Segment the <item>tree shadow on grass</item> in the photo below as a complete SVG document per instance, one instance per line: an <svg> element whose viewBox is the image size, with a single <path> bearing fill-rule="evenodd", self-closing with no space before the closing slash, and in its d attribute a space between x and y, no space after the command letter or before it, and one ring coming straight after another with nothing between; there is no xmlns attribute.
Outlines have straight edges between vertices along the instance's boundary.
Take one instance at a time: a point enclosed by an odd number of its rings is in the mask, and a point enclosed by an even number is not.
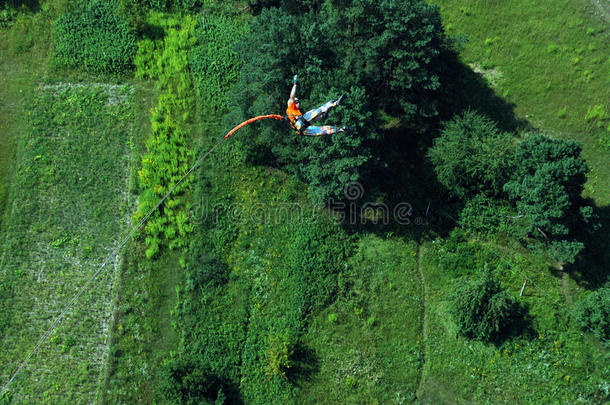
<svg viewBox="0 0 610 405"><path fill-rule="evenodd" d="M475 110L489 117L496 122L500 130L512 132L534 129L527 121L517 118L514 112L514 105L497 95L482 74L476 72L470 67L460 62L455 54L449 53L447 67L441 79L442 87L440 93L439 115L426 131L422 133L408 127L408 123L385 130L385 142L375 151L379 164L375 164L362 176L363 196L357 201L347 201L357 206L357 220L350 222L349 230L371 232L387 235L390 231L394 235L415 239L428 238L432 235L446 236L456 226L459 214L465 202L451 196L443 185L439 183L433 166L427 156L434 139L440 132L443 122L451 119L467 110ZM390 219L388 224L372 221L362 213L369 206L374 205L376 201L382 201L389 209ZM396 207L410 214L405 217L397 218Z"/></svg>
<svg viewBox="0 0 610 405"><path fill-rule="evenodd" d="M303 345L298 345L293 354L292 361L293 359L293 364L291 368L287 370L286 375L288 380L297 387L301 386L303 382L310 381L313 376L319 371L319 366L317 357L315 351L312 349Z"/></svg>
<svg viewBox="0 0 610 405"><path fill-rule="evenodd" d="M528 121L516 117L514 111L515 105L495 93L493 88L483 74L457 60L457 56L453 56L456 58L448 63L448 67L442 79L445 86L440 112L440 120L448 120L466 110L475 110L486 115L497 123L500 130L508 132L514 132L534 129Z"/></svg>
<svg viewBox="0 0 610 405"><path fill-rule="evenodd" d="M565 266L565 270L570 276L574 280L581 286L588 289L596 289L602 286L606 282L610 280L610 231L610 206L598 208L595 211L598 216L601 227L593 233L581 233L581 239L584 243L585 247L576 260L574 264ZM591 201L589 205L594 205Z"/></svg>
<svg viewBox="0 0 610 405"><path fill-rule="evenodd" d="M40 0L5 0L7 1L0 2L0 6L5 4L9 7L16 9L21 9L25 8L32 12L36 12L40 11Z"/></svg>

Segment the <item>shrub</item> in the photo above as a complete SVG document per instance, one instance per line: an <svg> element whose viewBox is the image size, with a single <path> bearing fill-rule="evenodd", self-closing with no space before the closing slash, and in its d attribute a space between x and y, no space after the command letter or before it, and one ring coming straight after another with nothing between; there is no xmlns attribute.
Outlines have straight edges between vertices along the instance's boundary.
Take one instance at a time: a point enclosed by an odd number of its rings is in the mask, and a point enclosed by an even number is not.
<svg viewBox="0 0 610 405"><path fill-rule="evenodd" d="M228 280L229 273L226 265L201 250L189 251L189 270L186 281L187 290L196 290L210 286L217 286L226 283Z"/></svg>
<svg viewBox="0 0 610 405"><path fill-rule="evenodd" d="M590 294L578 303L575 310L575 316L579 326L583 330L591 332L601 340L610 343L610 283L607 283L605 286Z"/></svg>
<svg viewBox="0 0 610 405"><path fill-rule="evenodd" d="M203 0L121 0L121 3L124 9L131 10L138 9L143 10L168 11L172 9L179 11L192 11L199 10L203 5Z"/></svg>
<svg viewBox="0 0 610 405"><path fill-rule="evenodd" d="M148 153L142 158L142 169L138 171L138 181L142 192L140 197L138 210L134 216L136 221L141 220L158 202L184 175L188 170L193 154L187 142L189 115L195 107L187 59L188 48L194 44L193 30L196 23L194 19L188 16L181 19L179 28L177 19L165 18L157 13L151 13L151 22L160 21L166 32L162 41L153 42L148 40L143 41L139 47L136 59L137 75L155 77L162 91L157 106L151 110L151 121L152 135L147 141L146 145ZM151 259L166 245L171 249L186 246L185 236L192 231L192 225L188 220L187 213L190 207L182 201L181 194L190 187L190 179L186 179L151 217L145 227L147 249L146 256ZM154 55L154 64L146 63L146 57Z"/></svg>
<svg viewBox="0 0 610 405"><path fill-rule="evenodd" d="M294 362L292 358L294 354L295 347L295 343L294 339L290 333L287 332L283 333L271 333L268 337L267 342L268 346L265 355L267 367L266 368L266 373L269 377L278 376L283 378L287 378L286 373L292 367Z"/></svg>
<svg viewBox="0 0 610 405"><path fill-rule="evenodd" d="M458 287L452 297L452 304L451 313L458 326L459 333L468 337L489 342L500 340L507 335L520 311L518 305L515 300L502 290L499 282L494 279L489 272L485 272L483 277L467 281Z"/></svg>
<svg viewBox="0 0 610 405"><path fill-rule="evenodd" d="M466 274L470 274L477 270L479 266L477 258L479 255L479 249L475 244L469 243L466 235L460 228L455 228L447 239L443 251L439 256L439 265L444 271L449 273L454 276L462 276Z"/></svg>
<svg viewBox="0 0 610 405"><path fill-rule="evenodd" d="M194 355L191 359L184 355L177 358L174 358L166 362L161 369L159 389L169 403L188 404L202 404L223 403L217 400L223 398L222 387L220 380L209 371L200 365L198 360Z"/></svg>
<svg viewBox="0 0 610 405"><path fill-rule="evenodd" d="M198 40L196 45L189 51L189 66L198 98L202 107L215 111L224 111L228 109L229 103L228 96L230 87L236 83L240 74L238 53L233 49L233 44L244 35L247 26L233 18L212 15L206 18L205 26L198 25L195 34Z"/></svg>
<svg viewBox="0 0 610 405"><path fill-rule="evenodd" d="M323 306L329 303L336 293L337 287L337 275L344 265L344 261L353 249L353 240L344 234L338 225L324 220L319 220L312 223L299 224L292 232L294 236L288 245L288 251L290 274L296 276L301 286L297 292L303 296L307 312L314 306Z"/></svg>
<svg viewBox="0 0 610 405"><path fill-rule="evenodd" d="M514 208L511 204L505 201L490 198L484 195L477 195L466 202L459 216L460 223L469 230L482 234L500 232L504 232L510 235L520 236L527 232L527 224L523 217L517 214Z"/></svg>
<svg viewBox="0 0 610 405"><path fill-rule="evenodd" d="M439 180L450 192L460 198L480 194L495 196L501 194L504 183L508 180L512 163L513 145L513 139L510 134L500 132L494 122L485 116L473 111L467 111L445 124L440 137L435 140L433 146L430 150L429 155Z"/></svg>
<svg viewBox="0 0 610 405"><path fill-rule="evenodd" d="M96 73L122 73L132 68L132 59L136 50L135 36L130 32L128 23L116 11L118 2L111 0L94 0L89 2L79 2L75 8L69 10L57 19L54 26L55 46L55 59L58 64L74 68L79 68Z"/></svg>

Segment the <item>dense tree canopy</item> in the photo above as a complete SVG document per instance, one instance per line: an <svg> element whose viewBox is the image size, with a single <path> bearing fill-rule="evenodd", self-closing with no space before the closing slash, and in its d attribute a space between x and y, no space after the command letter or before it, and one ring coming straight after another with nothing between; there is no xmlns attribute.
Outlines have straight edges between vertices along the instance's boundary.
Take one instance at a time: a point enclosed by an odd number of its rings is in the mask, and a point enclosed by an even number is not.
<svg viewBox="0 0 610 405"><path fill-rule="evenodd" d="M518 210L529 221L531 234L548 242L553 256L561 262L572 262L583 246L581 242L574 240L571 235L578 224L592 219L592 207L585 206L580 196L586 180L587 165L580 155L581 148L577 142L549 138L542 135L534 135L522 142L516 150L515 157L517 165L512 179L503 188L515 202Z"/></svg>
<svg viewBox="0 0 610 405"><path fill-rule="evenodd" d="M467 111L446 123L440 137L435 139L433 147L428 152L439 180L451 193L460 198L471 197L478 194L482 194L491 197L498 196L502 191L504 183L508 180L513 162L514 141L512 135L500 132L494 122L485 116L472 111Z"/></svg>
<svg viewBox="0 0 610 405"><path fill-rule="evenodd" d="M438 72L443 69L439 56L442 52L444 40L438 9L419 0L381 1L364 0L356 2L342 1L308 2L301 7L266 8L252 21L250 32L239 45L239 53L243 58L242 74L233 98L242 119L257 115L284 111L290 90L290 78L298 72L300 79L298 95L305 110L313 108L344 93L348 94L346 102L333 111L325 123L348 124L356 129L353 133L317 138L298 138L284 125L267 125L247 142L253 158L260 158L256 151L270 149L278 163L290 168L311 184L310 194L315 202L322 203L329 197L340 197L346 182L358 179L363 168L374 162L375 145L384 140L378 112L399 118L405 128L421 130L427 121L436 114L436 92L440 85Z"/></svg>

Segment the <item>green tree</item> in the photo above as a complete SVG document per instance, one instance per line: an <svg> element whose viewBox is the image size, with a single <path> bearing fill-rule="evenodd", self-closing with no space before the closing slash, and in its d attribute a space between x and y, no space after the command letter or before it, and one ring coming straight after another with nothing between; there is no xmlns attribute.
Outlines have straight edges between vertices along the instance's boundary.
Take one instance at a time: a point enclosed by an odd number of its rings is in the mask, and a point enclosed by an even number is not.
<svg viewBox="0 0 610 405"><path fill-rule="evenodd" d="M456 289L452 297L451 313L458 326L460 334L472 338L489 342L499 340L506 336L520 315L520 308L516 301L502 289L499 282L492 277L487 271L482 277L464 282Z"/></svg>
<svg viewBox="0 0 610 405"><path fill-rule="evenodd" d="M601 340L610 343L610 283L607 283L605 286L593 292L577 304L575 311L575 316L579 326L583 330L591 332Z"/></svg>
<svg viewBox="0 0 610 405"><path fill-rule="evenodd" d="M89 2L77 1L75 6L57 19L54 25L55 49L55 59L59 64L75 68L79 68L96 73L122 73L133 68L132 60L136 51L135 37L130 28L128 22L117 12L118 0L94 0Z"/></svg>
<svg viewBox="0 0 610 405"><path fill-rule="evenodd" d="M307 6L294 9L283 3L281 8L264 9L252 21L249 33L238 46L238 52L242 57L241 81L235 86L233 101L239 110L231 118L235 121L257 115L285 111L291 77L297 72L301 78L298 94L304 108L313 108L344 93L348 95L345 103L334 110L326 122L351 125L356 130L352 133L316 138L296 137L285 123L265 124L241 136L242 147L249 150L250 158L269 164L269 150L277 163L309 182L312 200L321 205L330 197L340 199L346 182L357 180L372 165L384 163L375 157L375 152L384 139L384 132L377 117L379 112L398 118L406 129L419 130L436 114L436 101L444 40L443 32L437 8L419 0L344 1L307 2Z"/></svg>
<svg viewBox="0 0 610 405"><path fill-rule="evenodd" d="M523 141L516 150L515 157L516 166L511 180L505 184L504 189L516 204L518 212L526 218L530 224L529 231L538 238L546 242L554 258L561 262L572 262L583 247L583 243L574 239L575 228L585 222L593 222L593 209L585 205L581 197L588 168L584 159L580 156L581 148L577 142L549 138L542 135L534 135Z"/></svg>
<svg viewBox="0 0 610 405"><path fill-rule="evenodd" d="M473 111L467 111L445 124L440 136L435 139L429 155L440 183L444 185L452 194L460 198L465 198L480 194L491 197L500 195L504 184L509 178L513 161L514 145L513 136L508 133L500 132L494 122L485 116Z"/></svg>
<svg viewBox="0 0 610 405"><path fill-rule="evenodd" d="M186 404L206 404L223 403L224 394L222 392L222 385L218 378L213 375L210 371L204 368L194 356L190 357L183 354L177 358L173 358L166 362L161 369L159 389L169 403Z"/></svg>

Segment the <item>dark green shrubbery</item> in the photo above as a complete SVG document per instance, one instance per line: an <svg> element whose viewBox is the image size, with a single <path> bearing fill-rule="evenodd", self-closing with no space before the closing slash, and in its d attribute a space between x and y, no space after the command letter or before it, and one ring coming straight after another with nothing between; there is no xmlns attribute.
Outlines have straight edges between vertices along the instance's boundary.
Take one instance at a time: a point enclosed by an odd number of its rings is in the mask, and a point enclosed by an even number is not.
<svg viewBox="0 0 610 405"><path fill-rule="evenodd" d="M499 282L493 278L488 271L481 277L463 282L456 290L452 297L452 304L451 312L458 327L460 334L472 338L488 342L498 341L507 336L515 322L520 315L520 308L516 301L502 289Z"/></svg>
<svg viewBox="0 0 610 405"><path fill-rule="evenodd" d="M55 60L60 65L77 68L96 73L123 73L133 68L132 59L136 50L136 42L134 34L130 32L128 23L117 11L118 2L113 0L78 1L76 6L58 18L54 25L55 47Z"/></svg>
<svg viewBox="0 0 610 405"><path fill-rule="evenodd" d="M581 197L588 170L585 160L580 156L581 148L577 142L550 138L539 134L525 139L515 150L516 168L511 180L504 185L504 190L515 203L518 211L528 222L530 232L547 246L553 258L561 262L572 263L584 246L581 241L574 239L575 231L585 223L591 223L591 229L595 228L595 216L591 207L586 204Z"/></svg>
<svg viewBox="0 0 610 405"><path fill-rule="evenodd" d="M305 304L305 312L311 311L312 307L326 305L335 295L337 287L337 276L345 261L353 249L353 240L345 235L340 229L338 225L328 221L320 220L311 223L298 224L292 232L294 238L288 242L287 255L289 259L289 274L298 279L299 287L295 292Z"/></svg>
<svg viewBox="0 0 610 405"><path fill-rule="evenodd" d="M203 249L201 251L189 251L189 271L187 272L186 285L187 291L199 290L224 284L228 281L228 269L226 265L212 256L206 253Z"/></svg>
<svg viewBox="0 0 610 405"><path fill-rule="evenodd" d="M610 283L607 283L605 286L590 294L586 298L579 302L576 308L575 313L577 321L581 329L592 332L596 336L603 341L610 343Z"/></svg>
<svg viewBox="0 0 610 405"><path fill-rule="evenodd" d="M245 24L235 19L217 15L208 15L205 20L205 26L198 24L195 30L197 42L189 51L189 66L197 96L203 109L215 112L226 112L229 108L228 89L239 80L239 57L232 45L243 36L247 28Z"/></svg>
<svg viewBox="0 0 610 405"><path fill-rule="evenodd" d="M491 197L498 196L502 192L504 183L510 178L514 146L514 137L510 134L499 131L495 123L485 116L472 111L466 111L463 115L457 117L445 124L440 137L435 140L429 154L440 182L454 195L460 198L481 194Z"/></svg>
<svg viewBox="0 0 610 405"><path fill-rule="evenodd" d="M517 213L516 209L509 201L491 198L483 194L479 194L466 201L459 215L460 224L469 230L479 234L492 234L498 232L517 237L522 237L528 230L528 226L527 222L523 216Z"/></svg>
<svg viewBox="0 0 610 405"><path fill-rule="evenodd" d="M222 389L222 385L219 379L208 370L201 366L201 361L197 358L182 355L171 359L164 364L161 370L159 389L168 402L174 404L223 404L225 399Z"/></svg>
<svg viewBox="0 0 610 405"><path fill-rule="evenodd" d="M404 130L405 135L423 131L437 113L441 73L444 68L443 50L444 36L438 9L422 1L391 0L358 2L310 1L300 3L287 1L273 2L266 1L254 2L259 7L280 4L282 8L264 8L252 21L249 32L237 47L243 63L239 84L235 86L232 102L239 108L237 122L259 114L284 113L291 85L290 80L296 72L300 75L298 94L306 111L342 94L347 93L346 102L334 110L325 123L351 125L356 131L338 136L303 139L295 135L285 123L266 124L242 139L249 144L252 158L267 165L271 160L295 173L310 184L309 194L317 205L327 203L329 198L342 198L346 182L356 181L369 166L386 163L378 155L385 146L386 128L378 116L383 113ZM393 150L398 155L403 151Z"/></svg>
<svg viewBox="0 0 610 405"><path fill-rule="evenodd" d="M122 6L127 9L137 9L144 10L146 9L158 11L167 11L171 10L180 11L195 11L200 9L203 6L204 0L121 0Z"/></svg>

